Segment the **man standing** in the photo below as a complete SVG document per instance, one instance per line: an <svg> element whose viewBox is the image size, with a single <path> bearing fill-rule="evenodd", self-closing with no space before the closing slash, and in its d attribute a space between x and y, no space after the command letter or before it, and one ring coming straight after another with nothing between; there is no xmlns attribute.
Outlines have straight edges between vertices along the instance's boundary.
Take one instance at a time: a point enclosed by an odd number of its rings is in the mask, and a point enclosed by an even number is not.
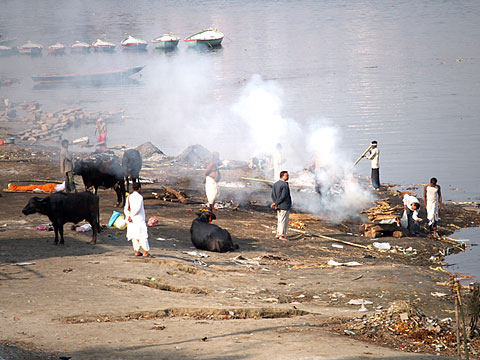
<svg viewBox="0 0 480 360"><path fill-rule="evenodd" d="M274 183L272 190L271 197L273 202L271 206L273 208L277 211L277 227L276 238L287 242L286 234L288 226L289 218L289 214L292 204L289 187L288 181L289 175L287 171L280 171L280 180Z"/></svg>
<svg viewBox="0 0 480 360"><path fill-rule="evenodd" d="M68 150L68 140L64 139L61 143L62 148L60 152L60 169L61 173L65 176L65 189L67 193L77 192L76 191L73 175L73 160L72 156Z"/></svg>
<svg viewBox="0 0 480 360"><path fill-rule="evenodd" d="M214 212L215 210L214 205L216 198L218 194L218 183L220 180L220 172L218 166L220 165L219 154L218 152L213 152L211 160L207 167L205 171L205 187L208 204L210 211Z"/></svg>
<svg viewBox="0 0 480 360"><path fill-rule="evenodd" d="M371 179L373 188L377 191L380 189L379 168L379 150L377 147L377 141L372 141L371 144L371 148L367 154L363 156L370 160L371 160Z"/></svg>
<svg viewBox="0 0 480 360"><path fill-rule="evenodd" d="M124 212L127 223L127 239L132 242L136 257L137 256L142 256L142 252L140 252L140 248L143 248L143 257L154 257L149 254L150 246L149 248L147 225L146 227L143 196L140 194L141 190L141 184L139 182L133 184L133 192L128 197L125 205Z"/></svg>
<svg viewBox="0 0 480 360"><path fill-rule="evenodd" d="M442 202L441 188L437 183L437 179L434 177L430 179L430 183L424 187L424 193L423 197L426 210L427 214L428 224L429 230L433 231L433 237L437 239L437 225L439 217L439 212L441 208Z"/></svg>
<svg viewBox="0 0 480 360"><path fill-rule="evenodd" d="M417 234L418 230L418 225L414 222L420 222L424 219L418 218L418 213L420 206L419 200L415 197L407 194L405 194L403 199L404 209L407 215L408 223L407 228L409 236Z"/></svg>

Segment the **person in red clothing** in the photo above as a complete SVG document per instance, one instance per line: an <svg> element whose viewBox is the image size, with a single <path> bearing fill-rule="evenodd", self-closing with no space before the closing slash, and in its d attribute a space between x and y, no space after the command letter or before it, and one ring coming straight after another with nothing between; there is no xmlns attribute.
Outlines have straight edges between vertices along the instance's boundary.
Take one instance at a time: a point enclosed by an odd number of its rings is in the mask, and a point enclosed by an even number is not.
<svg viewBox="0 0 480 360"><path fill-rule="evenodd" d="M96 124L95 134L98 132L99 135L97 139L97 145L99 146L100 150L106 150L106 137L107 131L106 124L102 117L99 117Z"/></svg>

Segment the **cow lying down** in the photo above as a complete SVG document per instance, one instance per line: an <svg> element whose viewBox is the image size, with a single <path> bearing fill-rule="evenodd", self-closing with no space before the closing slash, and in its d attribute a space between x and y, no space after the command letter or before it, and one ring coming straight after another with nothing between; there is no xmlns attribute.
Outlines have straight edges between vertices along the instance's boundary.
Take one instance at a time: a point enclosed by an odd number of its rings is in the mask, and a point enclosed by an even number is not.
<svg viewBox="0 0 480 360"><path fill-rule="evenodd" d="M200 249L215 252L225 252L240 248L237 244L233 244L231 237L228 231L225 230L216 225L210 224L210 220L216 219L216 215L207 210L207 212L197 213L197 218L192 223L190 231L192 242L197 249Z"/></svg>
<svg viewBox="0 0 480 360"><path fill-rule="evenodd" d="M48 216L53 225L55 233L55 244L58 244L58 234L60 231L60 244L64 244L63 225L68 222L78 223L83 220L88 221L92 227L93 233L91 243L94 244L96 243L97 232L100 232L99 219L99 197L89 192L82 192L80 193L56 193L44 198L32 197L22 211L23 215L29 215L35 213L39 213Z"/></svg>

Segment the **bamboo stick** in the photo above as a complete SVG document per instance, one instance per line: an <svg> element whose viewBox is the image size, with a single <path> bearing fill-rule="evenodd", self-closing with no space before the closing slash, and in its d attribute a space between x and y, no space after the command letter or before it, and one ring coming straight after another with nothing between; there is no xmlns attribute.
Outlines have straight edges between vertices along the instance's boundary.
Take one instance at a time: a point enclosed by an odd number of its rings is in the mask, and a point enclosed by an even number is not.
<svg viewBox="0 0 480 360"><path fill-rule="evenodd" d="M460 288L458 280L455 278L456 287L455 285L456 297L458 298L458 302L460 311L461 319L462 317L463 337L464 342L465 360L469 360L468 342L467 337L466 331L465 318L463 310L462 300L461 299Z"/></svg>
<svg viewBox="0 0 480 360"><path fill-rule="evenodd" d="M314 237L318 237L333 241L342 243L348 245L361 248L368 250L371 250L371 248L367 246L350 242L322 235L316 234L312 234L305 232L307 231L291 228L289 230L307 235L310 235Z"/></svg>
<svg viewBox="0 0 480 360"><path fill-rule="evenodd" d="M241 177L241 179L245 180L256 181L263 182L271 184L275 183L274 182L274 181L263 179L253 178L245 177Z"/></svg>
<svg viewBox="0 0 480 360"><path fill-rule="evenodd" d="M461 360L461 354L460 335L460 326L458 312L458 300L456 294L454 294L455 300L455 311L456 331L457 351L457 360ZM452 290L454 289L455 285L456 284L450 284L451 287L452 285Z"/></svg>
<svg viewBox="0 0 480 360"><path fill-rule="evenodd" d="M363 153L355 162L353 165L354 166L358 165L357 164L364 156L372 147L372 145L370 145Z"/></svg>

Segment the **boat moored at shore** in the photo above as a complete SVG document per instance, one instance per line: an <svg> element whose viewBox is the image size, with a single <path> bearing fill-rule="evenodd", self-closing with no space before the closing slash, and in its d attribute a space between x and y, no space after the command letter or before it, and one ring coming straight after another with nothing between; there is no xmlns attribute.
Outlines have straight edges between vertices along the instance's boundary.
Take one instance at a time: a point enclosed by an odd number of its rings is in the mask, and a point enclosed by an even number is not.
<svg viewBox="0 0 480 360"><path fill-rule="evenodd" d="M48 53L52 55L64 55L65 53L65 47L62 43L58 42L48 47Z"/></svg>
<svg viewBox="0 0 480 360"><path fill-rule="evenodd" d="M28 42L21 46L17 47L18 53L22 54L31 55L41 55L43 50L43 46L39 44L34 43L30 41L28 41Z"/></svg>
<svg viewBox="0 0 480 360"><path fill-rule="evenodd" d="M190 36L183 40L188 43L189 46L205 46L210 48L220 46L222 41L224 37L223 33L216 29L210 28L197 33Z"/></svg>
<svg viewBox="0 0 480 360"><path fill-rule="evenodd" d="M177 48L177 46L180 40L180 37L169 33L170 34L165 34L152 40L152 43L155 44L155 48L158 49L172 49Z"/></svg>
<svg viewBox="0 0 480 360"><path fill-rule="evenodd" d="M85 42L77 41L75 43L71 45L70 50L71 48L71 53L87 53L90 51L91 45Z"/></svg>
<svg viewBox="0 0 480 360"><path fill-rule="evenodd" d="M145 51L148 43L145 40L131 36L129 36L121 42L122 47L126 50L139 51Z"/></svg>
<svg viewBox="0 0 480 360"><path fill-rule="evenodd" d="M115 44L104 40L98 39L96 41L92 43L91 47L96 51L105 52L114 52L116 47L116 45Z"/></svg>

